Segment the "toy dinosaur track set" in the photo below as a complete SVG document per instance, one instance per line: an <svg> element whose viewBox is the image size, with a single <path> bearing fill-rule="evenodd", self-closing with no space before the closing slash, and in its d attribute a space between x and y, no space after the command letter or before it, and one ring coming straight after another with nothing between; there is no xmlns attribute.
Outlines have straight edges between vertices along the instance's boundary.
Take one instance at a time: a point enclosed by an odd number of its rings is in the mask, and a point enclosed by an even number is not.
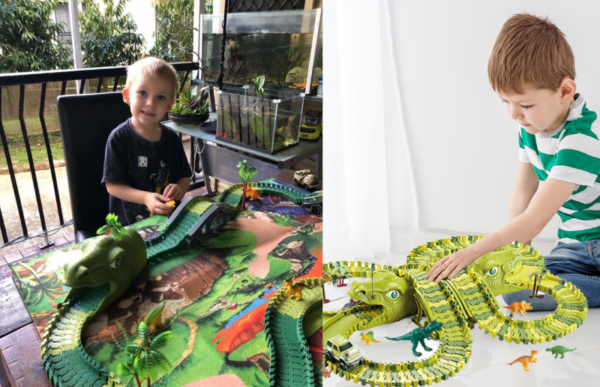
<svg viewBox="0 0 600 387"><path fill-rule="evenodd" d="M41 348L43 365L53 386L123 386L121 380L98 363L87 353L82 341L82 331L97 315L123 295L146 265L172 257L175 250L196 244L223 227L238 214L236 207L240 204L242 195L241 185L234 185L214 200L201 197L192 197L181 204L167 221L166 230L145 242L135 230L127 229L119 240L107 235L87 240L82 244L80 256L65 268L65 283L71 288L65 301L59 304L43 334ZM270 299L264 319L264 329L271 354L269 376L271 386L315 386L313 362L303 331L303 319L307 311L322 301L322 280L318 278L307 278L289 284L299 296L289 299L285 289L277 291ZM283 185L267 183L249 183L250 187L262 195L277 195L300 205L307 194Z"/></svg>
<svg viewBox="0 0 600 387"><path fill-rule="evenodd" d="M340 376L363 385L378 386L416 386L439 382L455 375L469 361L472 344L471 330L476 324L494 337L510 342L532 344L554 341L573 331L582 324L587 314L587 302L583 294L571 284L551 274L541 276L540 289L554 297L558 303L557 310L540 319L529 321L519 321L503 314L495 296L528 288L533 289L535 284L528 279L533 275L541 273L545 266L543 257L532 248L515 242L482 257L450 280L443 280L438 284L426 280L427 271L438 260L473 243L482 237L451 237L419 246L410 253L406 265L396 266L373 265L359 262L337 262L324 264L323 272L335 278L335 273L342 265L348 277L371 278L364 282L354 282L348 295L360 303L337 312L323 312L323 343L328 367ZM356 331L398 321L410 315L419 326L423 314L429 324L435 321L441 323L438 349L428 358L414 362L398 363L383 363L365 359L355 366L348 366L342 359L331 356L327 350L328 340L339 335L347 339Z"/></svg>

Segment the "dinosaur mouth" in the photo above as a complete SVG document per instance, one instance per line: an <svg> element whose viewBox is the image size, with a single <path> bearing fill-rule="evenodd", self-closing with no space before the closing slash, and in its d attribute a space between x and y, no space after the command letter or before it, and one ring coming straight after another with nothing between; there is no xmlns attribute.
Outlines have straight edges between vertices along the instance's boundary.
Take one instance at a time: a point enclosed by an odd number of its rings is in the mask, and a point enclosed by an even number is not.
<svg viewBox="0 0 600 387"><path fill-rule="evenodd" d="M540 267L533 265L525 265L519 264L510 271L505 277L505 283L511 285L518 286L523 284L529 282L529 276L536 273L540 272Z"/></svg>

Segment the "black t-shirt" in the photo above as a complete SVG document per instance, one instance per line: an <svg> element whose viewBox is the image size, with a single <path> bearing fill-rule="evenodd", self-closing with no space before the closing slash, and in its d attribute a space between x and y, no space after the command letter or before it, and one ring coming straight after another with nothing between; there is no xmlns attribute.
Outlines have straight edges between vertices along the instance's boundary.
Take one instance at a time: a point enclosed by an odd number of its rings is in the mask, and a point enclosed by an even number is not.
<svg viewBox="0 0 600 387"><path fill-rule="evenodd" d="M168 184L177 183L179 179L191 176L191 170L179 136L171 129L161 124L162 136L158 142L147 141L136 133L129 119L112 131L108 139L106 146L102 184L108 183L123 184L139 190L162 193ZM148 216L148 209L142 204L127 202L110 195L109 202L109 211L116 214L123 225L128 225Z"/></svg>

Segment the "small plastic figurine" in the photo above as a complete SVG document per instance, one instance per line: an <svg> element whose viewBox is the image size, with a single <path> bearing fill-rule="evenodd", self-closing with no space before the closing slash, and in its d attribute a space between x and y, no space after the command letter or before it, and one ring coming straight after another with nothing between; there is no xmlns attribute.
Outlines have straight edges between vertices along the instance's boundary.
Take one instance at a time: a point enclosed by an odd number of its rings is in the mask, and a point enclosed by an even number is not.
<svg viewBox="0 0 600 387"><path fill-rule="evenodd" d="M564 358L564 354L567 352L571 352L576 350L578 348L569 349L565 347L560 345L556 345L556 346L549 348L546 349L546 351L550 351L551 353L555 355L554 358L557 358L558 355L561 355L561 359Z"/></svg>
<svg viewBox="0 0 600 387"><path fill-rule="evenodd" d="M366 333L361 332L360 335L360 340L364 342L366 346L370 346L371 341L372 342L379 343L382 341L378 341L374 339L373 335L373 331L370 331Z"/></svg>
<svg viewBox="0 0 600 387"><path fill-rule="evenodd" d="M425 338L433 339L432 335L434 331L441 331L443 323L435 321L433 321L425 327L420 327L416 329L405 335L399 337L393 338L385 337L389 340L397 341L404 340L410 340L413 344L412 351L414 355L418 357L422 355L421 353L416 351L419 342L423 348L427 351L433 350L425 345Z"/></svg>
<svg viewBox="0 0 600 387"><path fill-rule="evenodd" d="M247 187L246 198L250 200L263 200L263 198L256 190L251 187Z"/></svg>
<svg viewBox="0 0 600 387"><path fill-rule="evenodd" d="M283 287L286 289L286 293L290 299L296 299L296 301L300 301L302 298L302 289L303 285L301 284L293 284L293 280L287 280L283 282Z"/></svg>
<svg viewBox="0 0 600 387"><path fill-rule="evenodd" d="M519 312L523 317L527 310L531 310L532 309L531 305L523 300L524 301L519 302L515 302L511 304L508 306L503 306L504 308L511 309L510 317L511 316L512 317L515 313Z"/></svg>
<svg viewBox="0 0 600 387"><path fill-rule="evenodd" d="M165 204L170 207L174 208L176 207L176 203L175 200L171 200L165 203Z"/></svg>
<svg viewBox="0 0 600 387"><path fill-rule="evenodd" d="M524 368L525 371L529 372L529 368L528 367L529 363L537 363L537 358L536 360L535 356L538 352L539 351L532 350L531 352L531 356L523 356L517 359L511 363L508 363L508 365L512 365L517 362L519 362L523 364Z"/></svg>

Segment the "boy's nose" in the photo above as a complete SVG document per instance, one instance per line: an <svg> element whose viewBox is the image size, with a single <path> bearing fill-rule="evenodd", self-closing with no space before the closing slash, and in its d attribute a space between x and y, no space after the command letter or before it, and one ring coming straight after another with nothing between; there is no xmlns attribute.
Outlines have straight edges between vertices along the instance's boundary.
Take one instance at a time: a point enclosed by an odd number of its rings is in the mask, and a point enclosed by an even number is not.
<svg viewBox="0 0 600 387"><path fill-rule="evenodd" d="M519 109L515 107L510 107L509 109L509 113L511 117L513 120L517 120L521 115L521 113Z"/></svg>

